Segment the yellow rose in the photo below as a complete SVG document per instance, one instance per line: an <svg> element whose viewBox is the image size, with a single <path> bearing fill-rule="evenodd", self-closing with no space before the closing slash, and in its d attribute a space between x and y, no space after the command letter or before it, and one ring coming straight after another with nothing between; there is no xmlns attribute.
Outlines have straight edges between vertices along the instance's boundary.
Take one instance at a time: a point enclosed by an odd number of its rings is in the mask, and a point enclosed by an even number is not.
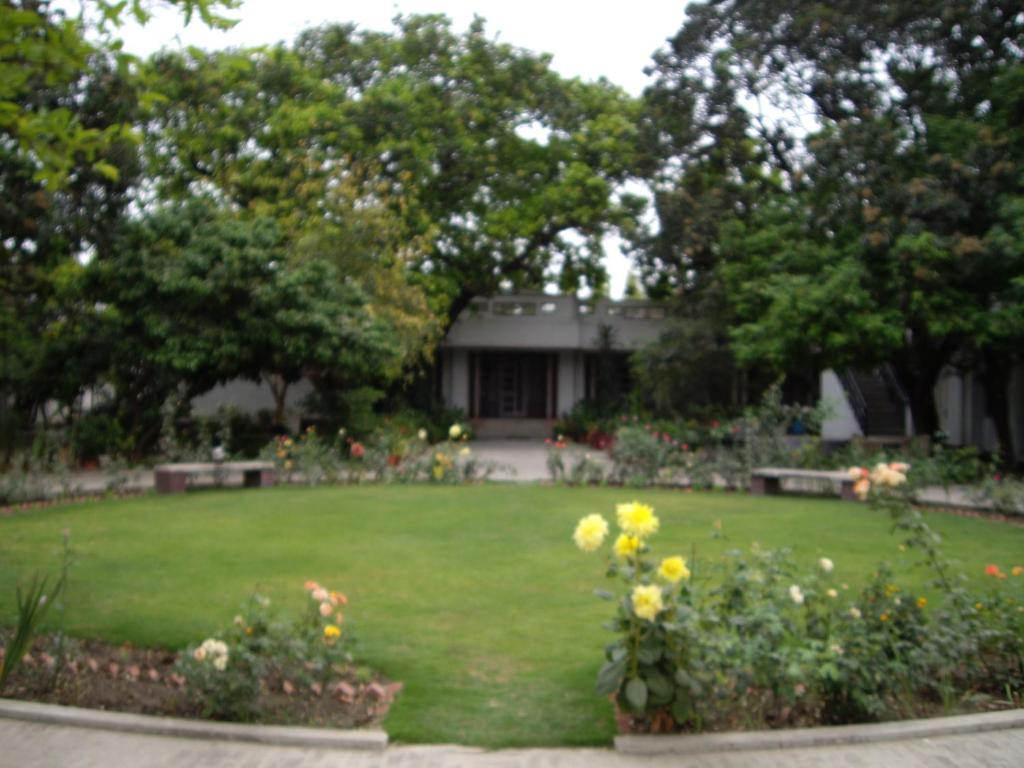
<svg viewBox="0 0 1024 768"><path fill-rule="evenodd" d="M627 534L643 539L657 531L659 526L659 521L650 506L634 501L634 502L617 505L617 519L619 527Z"/></svg>
<svg viewBox="0 0 1024 768"><path fill-rule="evenodd" d="M624 559L633 555L638 551L641 545L641 540L637 537L628 535L623 533L618 536L613 547L615 555Z"/></svg>
<svg viewBox="0 0 1024 768"><path fill-rule="evenodd" d="M653 622L657 615L663 608L661 588L656 585L640 585L633 588L631 599L634 613L640 618Z"/></svg>
<svg viewBox="0 0 1024 768"><path fill-rule="evenodd" d="M334 640L341 636L341 628L333 624L329 624L324 627L323 633L326 640Z"/></svg>
<svg viewBox="0 0 1024 768"><path fill-rule="evenodd" d="M462 433L462 429L460 425L455 424L450 427L449 432L449 437L453 440L458 439Z"/></svg>
<svg viewBox="0 0 1024 768"><path fill-rule="evenodd" d="M592 552L599 548L608 532L608 523L598 514L590 514L580 520L574 532L573 537L575 543L583 552Z"/></svg>
<svg viewBox="0 0 1024 768"><path fill-rule="evenodd" d="M659 576L663 579L674 584L682 580L689 579L691 574L686 565L686 560L679 556L662 559L658 572Z"/></svg>

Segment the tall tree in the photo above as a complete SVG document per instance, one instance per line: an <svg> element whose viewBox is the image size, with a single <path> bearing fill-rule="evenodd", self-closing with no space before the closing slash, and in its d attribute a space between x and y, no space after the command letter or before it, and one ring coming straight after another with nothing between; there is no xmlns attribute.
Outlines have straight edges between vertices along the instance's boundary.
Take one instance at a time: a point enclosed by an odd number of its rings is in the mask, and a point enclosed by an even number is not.
<svg viewBox="0 0 1024 768"><path fill-rule="evenodd" d="M120 51L111 33L124 12L145 20L144 2L87 1L80 4L81 15L73 19L56 4L41 0L11 0L0 4L0 423L0 433L28 430L43 411L40 406L49 399L68 406L95 379L98 360L92 353L90 328L96 309L81 297L81 259L108 247L125 213L139 169L132 135L139 89L131 74L130 58ZM213 13L218 6L231 7L235 0L170 0L189 17L196 12L209 24L227 23Z"/></svg>
<svg viewBox="0 0 1024 768"><path fill-rule="evenodd" d="M938 427L933 391L940 371L984 338L993 308L1013 299L999 288L1014 282L1021 270L1010 249L995 249L993 234L1009 231L1005 201L1018 193L1020 153L1013 148L1009 129L995 121L1003 77L1020 65L1024 20L1014 5L997 0L875 4L757 1L741 3L719 1L690 4L687 20L659 62L671 72L706 71L710 62L728 58L732 81L738 84L734 103L753 114L751 123L766 149L766 165L781 174L775 194L761 197L753 211L730 216L719 239L717 260L737 314L737 347L746 359L769 359L783 368L804 357L828 366L892 361L910 398L916 430L927 435ZM774 112L756 110L757 104L772 104Z"/></svg>
<svg viewBox="0 0 1024 768"><path fill-rule="evenodd" d="M245 207L275 196L280 179L301 179L313 191L329 177L351 173L380 185L375 189L399 217L406 237L424 246L412 255L411 264L447 319L455 318L474 295L496 293L502 286L534 286L551 279L570 289L605 279L599 262L602 236L611 226L635 213L636 202L615 192L632 162L633 103L622 91L604 82L589 84L560 77L549 68L549 59L487 38L481 19L459 36L442 16L401 17L394 33L361 32L350 26L328 26L302 34L293 48L156 58L151 68L165 95L149 125L162 189L177 192L207 183L232 203ZM319 212L293 183L299 193L295 211Z"/></svg>
<svg viewBox="0 0 1024 768"><path fill-rule="evenodd" d="M89 294L104 307L98 329L109 355L107 379L116 392L125 432L136 437L135 450L144 454L158 437L160 407L172 394L187 400L220 383L240 377L267 382L275 396L275 420L282 422L288 388L302 378L343 387L354 383L386 383L400 372L405 361L400 335L390 321L371 312L371 298L355 281L345 280L330 258L294 258L275 220L222 210L210 200L196 200L155 209L129 227L111 255L88 265Z"/></svg>

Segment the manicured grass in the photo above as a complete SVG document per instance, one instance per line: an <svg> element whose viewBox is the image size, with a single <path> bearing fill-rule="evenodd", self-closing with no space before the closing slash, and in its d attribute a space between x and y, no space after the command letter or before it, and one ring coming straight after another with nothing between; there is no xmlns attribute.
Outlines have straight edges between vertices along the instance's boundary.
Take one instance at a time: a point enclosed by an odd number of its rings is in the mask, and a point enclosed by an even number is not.
<svg viewBox="0 0 1024 768"><path fill-rule="evenodd" d="M751 545L788 546L809 570L823 554L835 560L837 581L858 585L882 558L909 569L913 556L899 551L886 518L864 506L820 499L602 489L492 486L462 487L353 487L203 492L56 507L0 519L0 618L12 622L14 583L37 569L56 571L62 529L70 529L77 560L70 581L68 627L75 635L174 647L205 638L229 622L254 589L271 596L277 605L297 612L304 604L303 582L311 578L348 593L350 624L361 640L360 658L406 685L385 726L394 740L406 742L453 742L486 746L608 744L614 729L609 704L594 693L594 679L608 635L601 627L613 608L593 596L593 588L605 586L603 556L579 553L569 539L577 518L595 510L614 520L614 503L636 497L655 506L663 525L653 542L655 553L714 558L726 549ZM990 561L1006 567L1023 559L1024 530L1004 524L935 513L928 521L946 537L945 549L975 575ZM721 520L727 540L713 540L709 535L715 520ZM913 570L908 581L923 586L928 575Z"/></svg>

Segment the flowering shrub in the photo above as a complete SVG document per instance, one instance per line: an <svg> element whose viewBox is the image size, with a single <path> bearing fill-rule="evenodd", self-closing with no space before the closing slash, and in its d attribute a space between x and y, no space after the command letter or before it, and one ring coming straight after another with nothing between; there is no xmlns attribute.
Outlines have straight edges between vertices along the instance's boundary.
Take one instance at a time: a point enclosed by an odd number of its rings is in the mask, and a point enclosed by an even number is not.
<svg viewBox="0 0 1024 768"><path fill-rule="evenodd" d="M297 476L308 484L313 485L336 480L340 469L340 457L332 445L320 437L315 427L310 426L295 440L286 436L279 436L266 447L261 454L263 458L274 461L279 476L284 483L291 483Z"/></svg>
<svg viewBox="0 0 1024 768"><path fill-rule="evenodd" d="M254 594L244 613L236 616L231 626L216 638L210 638L187 650L179 659L178 668L185 680L188 693L204 717L236 721L251 721L261 717L261 695L275 691L291 692L302 686L320 692L328 689L333 679L352 662L352 633L345 628L344 609L348 602L346 595L308 580L305 585L309 598L305 614L299 622L275 618L269 612L270 599Z"/></svg>
<svg viewBox="0 0 1024 768"><path fill-rule="evenodd" d="M300 479L310 484L325 482L361 483L367 480L379 482L407 482L424 481L440 483L470 482L487 478L499 465L478 459L469 447L470 433L463 425L456 423L448 427L448 439L431 446L428 432L424 427L413 432L404 427L379 430L364 441L356 440L343 429L339 430L336 445L321 439L312 426L295 441L285 435L275 439L262 453L264 457L274 461L281 480L285 484Z"/></svg>
<svg viewBox="0 0 1024 768"><path fill-rule="evenodd" d="M638 426L627 426L617 430L615 442L610 453L613 463L611 475L615 481L636 486L652 485L658 478L661 470L671 465L669 454L672 452L672 444L661 439L658 433Z"/></svg>
<svg viewBox="0 0 1024 768"><path fill-rule="evenodd" d="M1024 515L1024 480L1011 478L995 473L988 476L981 486L981 498L990 502L996 511L1010 515Z"/></svg>
<svg viewBox="0 0 1024 768"><path fill-rule="evenodd" d="M226 641L210 638L199 645L186 651L178 663L178 669L186 681L187 690L191 699L197 704L203 717L221 720L240 721L252 721L259 715L258 699L260 688L260 680L266 670L264 660L244 644L235 642L235 638L228 638L233 642L230 647Z"/></svg>
<svg viewBox="0 0 1024 768"><path fill-rule="evenodd" d="M661 731L858 722L950 711L987 695L989 704L1020 705L1024 694L1024 566L988 565L989 589L983 594L971 593L941 557L936 536L907 502L906 465L889 464L864 471L865 496L891 513L905 550L921 552L936 578L933 587L941 594L932 601L901 586L887 565L882 563L859 594L838 579L836 562L821 556L813 566L801 569L785 550L730 551L720 560L698 565L676 555L655 558L650 545L661 524L653 509L638 502L617 505L616 520L619 531L610 548L607 574L623 584L618 596L606 591L598 595L617 604L610 627L616 638L605 648L605 662L598 674L597 690L614 698L624 730ZM598 513L581 518L572 536L576 546L587 553L599 551L609 537L609 523Z"/></svg>
<svg viewBox="0 0 1024 768"><path fill-rule="evenodd" d="M565 481L571 485L599 485L606 482L606 473L604 465L588 452L584 453L576 459L565 474Z"/></svg>

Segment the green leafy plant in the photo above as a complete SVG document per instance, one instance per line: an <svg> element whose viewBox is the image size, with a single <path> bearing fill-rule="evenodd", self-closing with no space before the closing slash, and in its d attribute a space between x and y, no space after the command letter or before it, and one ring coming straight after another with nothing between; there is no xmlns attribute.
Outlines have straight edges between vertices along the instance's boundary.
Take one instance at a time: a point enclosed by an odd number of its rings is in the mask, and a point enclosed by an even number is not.
<svg viewBox="0 0 1024 768"><path fill-rule="evenodd" d="M296 620L272 614L269 599L255 593L233 623L218 635L188 648L179 659L178 668L185 680L190 698L204 717L234 721L257 721L263 712L261 697L267 691L292 691L301 685L322 692L352 661L353 634L345 625L344 609L348 602L345 594L325 588L313 581L307 581L305 586L309 599L301 617Z"/></svg>
<svg viewBox="0 0 1024 768"><path fill-rule="evenodd" d="M566 443L562 435L559 434L555 439L545 438L546 454L545 463L552 482L556 483L565 479L566 469L564 455L566 448Z"/></svg>
<svg viewBox="0 0 1024 768"><path fill-rule="evenodd" d="M614 698L622 730L650 732L857 722L956 711L970 702L986 700L989 706L1020 706L1024 692L1024 565L1004 570L997 564L987 565L988 589L972 590L940 553L940 540L909 501L913 493L906 464L893 463L849 470L856 477L858 494L889 514L903 551L919 553L933 575L934 602L903 587L888 564L881 563L858 594L836 578L834 561L824 556L810 569L800 567L785 550L728 551L722 559L706 563L677 556L654 558L649 543L661 524L651 508L638 502L618 505L616 515L620 531L611 548L606 574L623 585L620 594L599 590L598 595L617 604L609 628L615 637L606 647L596 691ZM610 528L602 516L593 513L580 520L573 537L578 547L588 553L601 549Z"/></svg>
<svg viewBox="0 0 1024 768"><path fill-rule="evenodd" d="M35 574L25 589L19 584L16 588L16 608L17 618L13 634L5 647L3 657L0 661L0 693L2 693L9 679L19 665L28 650L39 627L52 606L60 600L66 589L72 558L68 533L64 537L62 564L60 574L51 587L49 577ZM60 616L63 620L63 609Z"/></svg>

